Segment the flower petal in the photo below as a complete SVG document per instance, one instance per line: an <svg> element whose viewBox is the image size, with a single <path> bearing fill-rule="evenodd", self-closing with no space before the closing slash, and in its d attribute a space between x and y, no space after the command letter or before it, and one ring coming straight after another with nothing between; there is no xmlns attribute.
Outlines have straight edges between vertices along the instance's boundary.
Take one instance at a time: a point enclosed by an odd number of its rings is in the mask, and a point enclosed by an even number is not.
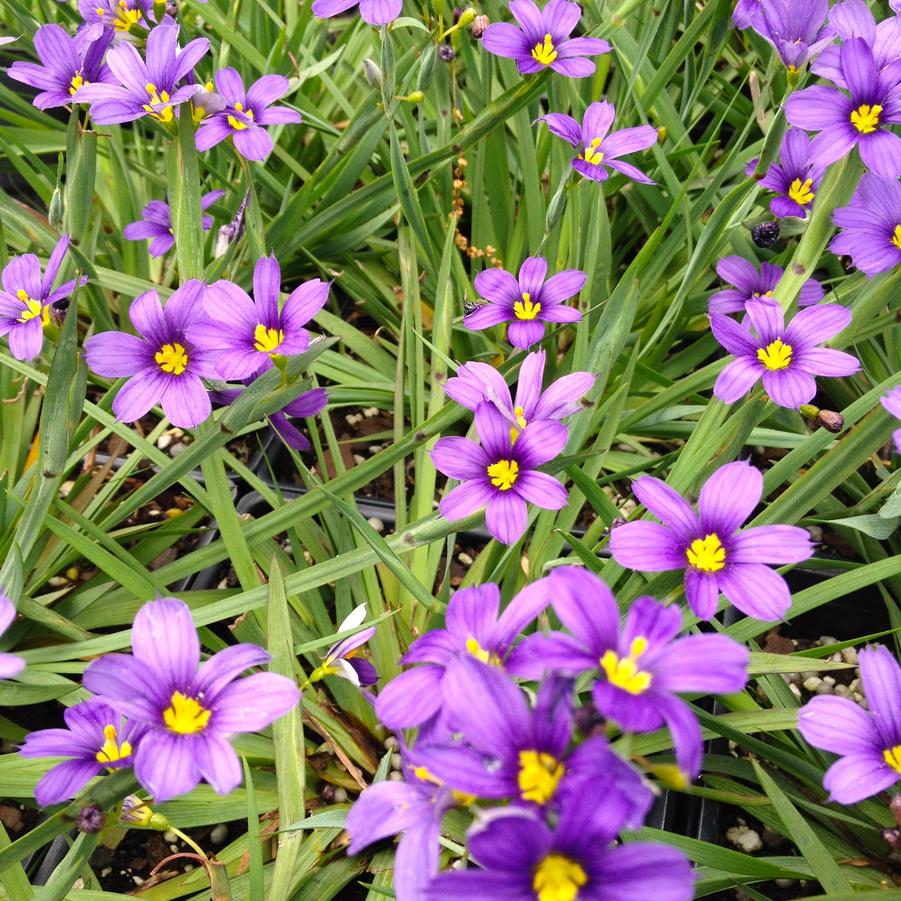
<svg viewBox="0 0 901 901"><path fill-rule="evenodd" d="M760 501L763 490L763 477L759 470L746 461L737 461L720 467L707 479L700 491L698 506L703 531L717 533L721 540L739 529Z"/></svg>

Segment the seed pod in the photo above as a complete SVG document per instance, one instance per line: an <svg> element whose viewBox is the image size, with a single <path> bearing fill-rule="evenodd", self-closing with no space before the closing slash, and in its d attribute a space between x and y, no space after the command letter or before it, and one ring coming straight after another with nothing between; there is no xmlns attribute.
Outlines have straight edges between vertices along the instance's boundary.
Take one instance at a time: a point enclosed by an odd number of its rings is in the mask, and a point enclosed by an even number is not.
<svg viewBox="0 0 901 901"><path fill-rule="evenodd" d="M368 83L374 88L380 88L382 83L382 74L378 65L371 58L364 58L362 62L363 73Z"/></svg>
<svg viewBox="0 0 901 901"><path fill-rule="evenodd" d="M490 22L488 16L484 15L477 15L473 21L471 32L474 39L481 39Z"/></svg>
<svg viewBox="0 0 901 901"><path fill-rule="evenodd" d="M753 227L751 232L752 238L756 246L766 249L774 246L778 241L780 234L780 227L778 221L770 221L761 223Z"/></svg>

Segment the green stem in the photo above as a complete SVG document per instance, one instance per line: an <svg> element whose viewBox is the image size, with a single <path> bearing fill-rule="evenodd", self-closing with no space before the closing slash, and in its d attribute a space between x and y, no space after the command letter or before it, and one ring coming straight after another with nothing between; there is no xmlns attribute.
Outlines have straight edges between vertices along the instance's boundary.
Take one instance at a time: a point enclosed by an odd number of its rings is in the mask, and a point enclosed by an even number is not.
<svg viewBox="0 0 901 901"><path fill-rule="evenodd" d="M167 174L172 226L181 283L193 278L199 278L203 276L202 215L200 200L200 179L197 153L194 141L194 123L191 115L181 115L178 121L176 137L169 145Z"/></svg>

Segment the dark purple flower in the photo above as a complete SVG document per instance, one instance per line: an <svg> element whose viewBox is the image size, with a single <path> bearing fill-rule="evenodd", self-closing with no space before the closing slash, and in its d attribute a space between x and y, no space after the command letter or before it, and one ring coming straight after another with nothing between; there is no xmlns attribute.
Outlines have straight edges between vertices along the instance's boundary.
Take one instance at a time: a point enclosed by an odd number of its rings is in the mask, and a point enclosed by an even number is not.
<svg viewBox="0 0 901 901"><path fill-rule="evenodd" d="M95 28L86 30L96 31L97 26L117 36L127 35L134 26L144 29L149 29L154 5L153 0L78 0L79 13L87 26L95 26Z"/></svg>
<svg viewBox="0 0 901 901"><path fill-rule="evenodd" d="M428 901L459 901L463 898L502 899L509 901L560 901L564 899L624 901L638 899L661 901L690 901L694 894L694 880L688 860L678 850L654 843L635 842L614 846L612 842L622 822L617 802L591 790L573 795L560 814L554 830L537 813L524 808L509 808L486 814L470 831L468 839L469 854L481 868L439 873L423 896Z"/></svg>
<svg viewBox="0 0 901 901"><path fill-rule="evenodd" d="M574 78L588 77L595 72L595 63L583 57L600 55L610 52L611 47L606 40L587 37L569 37L581 18L581 6L569 0L550 0L542 10L531 0L511 0L509 8L519 27L506 23L492 23L484 31L482 42L488 52L502 57L515 59L521 75L535 73L547 67L563 75Z"/></svg>
<svg viewBox="0 0 901 901"><path fill-rule="evenodd" d="M19 674L25 668L25 662L21 657L0 651L0 679L9 679ZM0 587L0 636L6 631L16 618L16 608L4 591Z"/></svg>
<svg viewBox="0 0 901 901"><path fill-rule="evenodd" d="M255 376L272 368L272 355L289 356L301 354L309 348L311 335L305 326L323 307L327 301L331 283L316 279L305 282L293 291L279 310L281 270L275 257L261 257L255 265L253 281L253 299L237 285L227 280L220 280L207 287L203 301L204 309L210 320L197 340L213 358L220 379L241 379Z"/></svg>
<svg viewBox="0 0 901 901"><path fill-rule="evenodd" d="M513 441L507 419L490 403L481 403L475 411L475 426L482 445L461 437L440 438L431 451L432 462L439 471L452 478L461 480L461 484L445 495L439 505L440 514L449 521L461 520L486 506L486 524L493 537L505 544L514 544L526 531L528 515L527 502L545 509L557 510L565 506L568 495L564 486L550 475L541 472L536 468L555 458L564 448L567 438L566 426L550 420L532 421Z"/></svg>
<svg viewBox="0 0 901 901"><path fill-rule="evenodd" d="M75 797L90 779L108 770L131 766L133 752L145 730L144 726L130 722L122 723L122 716L101 700L91 699L66 709L64 713L65 729L55 728L36 731L29 734L20 750L23 757L65 757L72 758L53 767L40 779L35 789L35 800L44 807Z"/></svg>
<svg viewBox="0 0 901 901"><path fill-rule="evenodd" d="M720 373L714 385L714 395L729 405L749 392L760 378L766 393L775 404L795 409L810 401L816 394L815 376L841 377L851 375L861 369L858 360L849 353L817 346L832 338L850 324L852 316L851 310L836 304L817 305L798 312L786 327L782 309L774 300L760 299L745 306L750 328L716 312L710 314L711 328L718 342L735 357Z"/></svg>
<svg viewBox="0 0 901 901"><path fill-rule="evenodd" d="M608 167L644 185L655 183L635 167L620 160L621 156L647 149L658 141L658 131L649 125L632 127L609 133L615 116L615 107L606 101L598 101L589 105L585 112L581 126L575 119L565 114L551 113L541 117L537 120L546 122L551 132L581 150L571 164L574 169L587 178L601 182L609 179Z"/></svg>
<svg viewBox="0 0 901 901"><path fill-rule="evenodd" d="M178 85L210 49L207 38L196 38L182 49L178 47L179 26L168 22L151 29L147 37L145 50L146 62L131 43L122 42L107 53L107 63L118 84L90 84L79 88L74 97L74 101L90 103L90 116L96 124L111 124L128 122L147 116L164 123L172 122L175 114L175 108L189 100L202 87L196 84Z"/></svg>
<svg viewBox="0 0 901 901"><path fill-rule="evenodd" d="M836 37L836 31L831 25L825 23L829 9L829 0L767 0L760 5L760 10L752 25L775 49L789 72L796 73L806 62L815 57Z"/></svg>
<svg viewBox="0 0 901 901"><path fill-rule="evenodd" d="M148 727L135 752L134 765L136 778L158 803L188 792L204 779L220 794L227 794L242 782L241 762L227 739L233 734L258 731L292 709L301 698L295 682L278 674L258 673L238 680L241 672L269 661L269 655L256 645L242 644L227 647L200 665L200 645L188 606L175 598L164 598L144 604L136 615L132 629L133 655L109 654L92 662L84 673L83 684L121 714Z"/></svg>
<svg viewBox="0 0 901 901"><path fill-rule="evenodd" d="M470 330L480 330L510 321L507 338L514 347L526 348L542 340L544 333L544 323L571 323L581 320L581 313L575 308L566 306L563 301L577 294L584 285L587 274L580 270L563 270L546 281L547 263L543 257L528 257L520 267L518 280L503 269L491 268L478 273L474 281L475 290L489 302L464 317L463 325Z"/></svg>
<svg viewBox="0 0 901 901"><path fill-rule="evenodd" d="M831 240L830 249L834 254L850 256L855 267L862 271L870 278L901 264L901 185L896 178L886 179L870 173L864 173L849 204L834 211L833 220L842 230Z"/></svg>
<svg viewBox="0 0 901 901"><path fill-rule="evenodd" d="M500 373L493 367L484 363L472 362L462 365L455 376L447 380L444 388L447 396L473 412L481 402L489 401L510 420L513 437L530 422L545 419L559 421L584 409L581 400L593 386L597 376L589 372L573 372L554 381L542 392L542 384L546 357L544 350L526 355L520 367L515 400L511 397L510 390Z"/></svg>
<svg viewBox="0 0 901 901"><path fill-rule="evenodd" d="M191 280L174 292L163 308L156 290L141 295L132 302L128 315L140 336L118 331L103 332L86 339L85 349L88 365L96 374L109 378L129 377L113 401L113 410L120 421L131 422L140 419L158 402L173 425L183 428L194 427L207 419L211 412L211 402L201 377L217 378L213 358L197 342L196 335L207 327L201 316L201 302L204 286L201 281Z"/></svg>
<svg viewBox="0 0 901 901"><path fill-rule="evenodd" d="M708 621L716 611L720 592L743 613L765 621L782 619L792 600L785 579L767 565L797 564L809 558L813 550L807 529L785 525L768 525L739 530L762 498L763 480L761 473L747 462L735 462L719 467L701 487L697 515L680 494L660 480L646 475L632 483L636 499L664 524L642 520L621 525L611 532L610 547L616 561L623 566L645 572L685 570L685 597L694 614Z"/></svg>
<svg viewBox="0 0 901 901"><path fill-rule="evenodd" d="M152 239L149 250L150 256L162 256L174 246L174 236L171 221L170 207L165 201L152 200L142 210L142 219L126 225L123 231L124 237L130 240ZM201 209L205 210L226 194L224 190L217 190L204 194L201 199ZM202 215L202 227L204 231L211 229L213 218L208 215Z"/></svg>
<svg viewBox="0 0 901 901"><path fill-rule="evenodd" d="M402 10L402 0L314 0L310 11L319 18L329 18L340 14L359 4L360 17L369 25L378 26L386 25L398 17Z"/></svg>
<svg viewBox="0 0 901 901"><path fill-rule="evenodd" d="M202 119L195 137L197 150L204 151L231 137L236 150L248 160L263 161L272 150L274 144L264 126L282 124L297 124L302 120L299 113L286 107L272 107L289 89L290 83L286 77L279 75L264 75L245 91L241 76L232 68L219 69L214 76L216 90L226 103L222 110Z"/></svg>
<svg viewBox="0 0 901 901"><path fill-rule="evenodd" d="M820 132L810 144L810 158L815 165L826 166L844 157L856 146L865 165L874 172L887 178L897 178L901 173L901 138L892 132L891 126L901 122L901 75L894 66L878 72L872 48L862 38L852 38L842 44L839 50L839 59L850 96L833 87L815 85L794 93L785 103L786 117L791 124L810 132Z"/></svg>
<svg viewBox="0 0 901 901"><path fill-rule="evenodd" d="M748 650L724 635L698 635L676 638L681 628L681 612L677 606L666 607L648 596L633 601L620 631L618 605L610 589L600 578L580 567L567 566L554 569L548 579L553 608L571 635L557 634L528 636L520 647L523 661L532 656L531 675L550 670L574 677L599 670L605 675L593 685L593 700L599 712L626 731L646 732L669 726L680 770L693 779L701 769L701 727L678 694L719 694L740 691L747 683Z"/></svg>
<svg viewBox="0 0 901 901"><path fill-rule="evenodd" d="M778 218L793 217L806 218L813 205L825 168L812 164L810 156L810 138L802 129L791 128L786 132L780 151L780 164L772 164L758 184L778 195L770 200L770 211ZM757 161L753 160L749 167L749 175L756 169Z"/></svg>
<svg viewBox="0 0 901 901"><path fill-rule="evenodd" d="M375 667L368 661L353 655L376 634L376 627L370 627L339 641L328 650L322 663L314 675L310 676L310 681L318 681L314 676L334 675L346 679L357 687L374 685L379 680ZM338 626L336 631L340 633L357 627L365 621L367 614L366 604L360 604Z"/></svg>
<svg viewBox="0 0 901 901"><path fill-rule="evenodd" d="M21 61L14 62L7 72L10 78L40 90L32 103L36 108L45 109L63 106L74 102L73 95L83 84L114 81L112 74L107 66L103 64L103 57L111 38L111 33L104 33L94 41L86 30L73 37L59 24L49 24L39 27L34 36L34 47L41 64Z"/></svg>
<svg viewBox="0 0 901 901"><path fill-rule="evenodd" d="M376 703L376 714L385 725L394 730L418 727L444 712L443 682L447 665L458 656L468 655L512 673L517 673L515 642L521 633L547 606L550 600L547 579L541 579L519 591L499 616L500 594L498 586L493 583L460 589L451 599L446 611L444 629L433 629L416 639L402 659L402 664L424 664L399 674L382 689Z"/></svg>
<svg viewBox="0 0 901 901"><path fill-rule="evenodd" d="M54 247L43 274L38 258L33 254L25 254L13 257L0 274L1 289L0 294L0 336L7 335L10 351L17 360L30 360L39 354L43 343L43 328L49 321L51 305L71 295L78 284L84 285L88 278L74 279L66 282L54 290L53 286L68 248L69 236L64 234Z"/></svg>
<svg viewBox="0 0 901 901"><path fill-rule="evenodd" d="M901 385L890 390L889 393L880 398L880 401L885 410L897 419L901 420ZM901 455L901 427L893 432L893 439L896 452Z"/></svg>
<svg viewBox="0 0 901 901"><path fill-rule="evenodd" d="M830 794L830 800L843 804L853 804L892 787L901 776L901 668L891 651L883 645L875 645L860 651L859 662L863 687L868 704L869 713L847 698L822 696L812 699L799 711L798 728L805 740L815 747L840 755L840 759L829 768L824 779L824 786Z"/></svg>
<svg viewBox="0 0 901 901"><path fill-rule="evenodd" d="M765 0L737 0L737 2L732 17L734 25L741 30L745 30L752 27L759 31L762 26L762 5Z"/></svg>
<svg viewBox="0 0 901 901"><path fill-rule="evenodd" d="M761 263L759 271L750 261L738 256L729 256L717 261L716 270L721 279L733 287L714 293L709 300L709 311L724 314L738 312L745 312L745 305L765 297L772 298L775 289L784 272L784 268L765 262ZM801 288L799 299L799 306L804 307L816 304L823 299L824 293L823 288L816 279L808 279Z"/></svg>

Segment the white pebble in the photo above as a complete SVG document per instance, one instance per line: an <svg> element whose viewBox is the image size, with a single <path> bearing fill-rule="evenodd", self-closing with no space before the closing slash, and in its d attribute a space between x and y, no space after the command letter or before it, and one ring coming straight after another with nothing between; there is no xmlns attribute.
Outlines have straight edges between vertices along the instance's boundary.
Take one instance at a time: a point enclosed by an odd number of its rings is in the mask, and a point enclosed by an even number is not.
<svg viewBox="0 0 901 901"><path fill-rule="evenodd" d="M818 689L822 682L822 679L818 676L811 676L803 680L803 685L804 689L810 692L814 692Z"/></svg>
<svg viewBox="0 0 901 901"><path fill-rule="evenodd" d="M363 410L363 415L367 418L372 418L378 415L379 411L378 407L370 407Z"/></svg>
<svg viewBox="0 0 901 901"><path fill-rule="evenodd" d="M393 753L391 756L391 766L393 770L401 770L403 766L403 760L402 756L398 753Z"/></svg>
<svg viewBox="0 0 901 901"><path fill-rule="evenodd" d="M802 697L800 686L795 683L789 683L789 690L799 699L803 698Z"/></svg>
<svg viewBox="0 0 901 901"><path fill-rule="evenodd" d="M344 788L340 787L336 787L333 794L333 798L335 803L343 803L347 801L347 792Z"/></svg>
<svg viewBox="0 0 901 901"><path fill-rule="evenodd" d="M472 557L468 554L462 551L457 558L459 562L465 566L471 566L474 562Z"/></svg>
<svg viewBox="0 0 901 901"><path fill-rule="evenodd" d="M858 661L858 654L856 648L849 646L841 650L841 655L843 662L853 665L857 665Z"/></svg>
<svg viewBox="0 0 901 901"><path fill-rule="evenodd" d="M378 533L382 533L385 527L384 522L380 519L376 517L370 517L367 521L370 526Z"/></svg>
<svg viewBox="0 0 901 901"><path fill-rule="evenodd" d="M211 832L209 837L212 844L217 845L221 845L226 841L228 834L228 827L224 824L218 824Z"/></svg>
<svg viewBox="0 0 901 901"><path fill-rule="evenodd" d="M359 465L365 463L367 459L363 455L357 454L353 454L353 459L355 463Z"/></svg>
<svg viewBox="0 0 901 901"><path fill-rule="evenodd" d="M750 829L746 826L731 827L726 833L726 838L734 845L744 852L749 854L763 849L763 843L758 833L754 830Z"/></svg>
<svg viewBox="0 0 901 901"><path fill-rule="evenodd" d="M163 834L164 841L170 844L177 841L177 836L172 830L168 830Z"/></svg>

